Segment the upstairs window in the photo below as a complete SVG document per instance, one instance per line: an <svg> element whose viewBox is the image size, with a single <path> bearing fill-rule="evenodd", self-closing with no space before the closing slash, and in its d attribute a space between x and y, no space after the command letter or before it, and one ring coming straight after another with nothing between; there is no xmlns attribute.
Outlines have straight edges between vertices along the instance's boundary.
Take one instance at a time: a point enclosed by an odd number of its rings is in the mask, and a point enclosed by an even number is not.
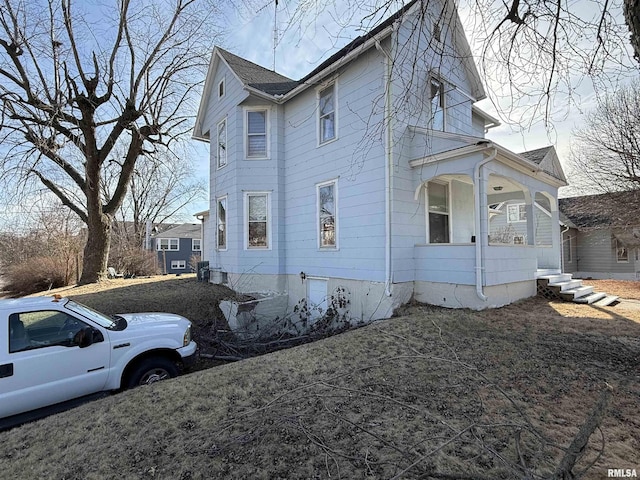
<svg viewBox="0 0 640 480"><path fill-rule="evenodd" d="M201 239L194 239L196 238L192 239L192 251L201 251Z"/></svg>
<svg viewBox="0 0 640 480"><path fill-rule="evenodd" d="M507 206L507 223L515 223L526 222L526 205L523 203L519 204L513 204Z"/></svg>
<svg viewBox="0 0 640 480"><path fill-rule="evenodd" d="M431 128L434 130L445 131L445 98L444 85L442 81L436 78L431 77L429 81L429 88L431 115Z"/></svg>
<svg viewBox="0 0 640 480"><path fill-rule="evenodd" d="M449 229L449 185L444 183L434 182L428 182L427 187L428 216L429 232L429 243L433 244L450 242Z"/></svg>
<svg viewBox="0 0 640 480"><path fill-rule="evenodd" d="M337 184L335 180L317 185L318 217L318 235L320 248L337 248L337 220L336 216L337 210Z"/></svg>
<svg viewBox="0 0 640 480"><path fill-rule="evenodd" d="M442 41L441 37L442 38L441 28L439 24L438 23L434 23L433 26L433 37L437 42L441 42Z"/></svg>
<svg viewBox="0 0 640 480"><path fill-rule="evenodd" d="M218 97L221 98L224 96L225 92L225 82L223 78L218 84Z"/></svg>
<svg viewBox="0 0 640 480"><path fill-rule="evenodd" d="M267 110L248 110L246 118L246 130L247 134L246 141L246 150L248 158L267 158Z"/></svg>
<svg viewBox="0 0 640 480"><path fill-rule="evenodd" d="M227 163L227 134L226 119L218 123L217 132L217 164L218 168L224 167Z"/></svg>
<svg viewBox="0 0 640 480"><path fill-rule="evenodd" d="M319 117L319 143L322 144L332 140L336 138L335 107L335 85L332 84L319 92L319 103L318 107Z"/></svg>
<svg viewBox="0 0 640 480"><path fill-rule="evenodd" d="M158 251L162 250L179 251L179 238L158 238L156 245Z"/></svg>

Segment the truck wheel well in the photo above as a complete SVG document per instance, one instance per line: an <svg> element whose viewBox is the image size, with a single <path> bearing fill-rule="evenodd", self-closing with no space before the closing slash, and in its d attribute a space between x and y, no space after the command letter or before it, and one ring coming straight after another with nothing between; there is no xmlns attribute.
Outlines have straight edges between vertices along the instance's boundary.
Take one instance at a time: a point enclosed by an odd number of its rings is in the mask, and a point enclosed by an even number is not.
<svg viewBox="0 0 640 480"><path fill-rule="evenodd" d="M161 357L170 360L181 368L182 364L180 355L175 350L169 349L154 349L143 353L132 359L127 365L123 372L120 383L120 388L126 388L126 386L132 373L141 362L149 358L156 357Z"/></svg>

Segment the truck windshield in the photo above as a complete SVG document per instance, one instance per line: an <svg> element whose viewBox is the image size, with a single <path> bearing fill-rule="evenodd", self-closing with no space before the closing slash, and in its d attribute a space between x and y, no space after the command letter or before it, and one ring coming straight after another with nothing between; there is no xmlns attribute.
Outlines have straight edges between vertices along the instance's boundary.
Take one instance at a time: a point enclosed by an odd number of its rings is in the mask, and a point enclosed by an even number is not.
<svg viewBox="0 0 640 480"><path fill-rule="evenodd" d="M80 315L97 323L101 326L108 329L112 329L115 325L116 322L111 318L102 313L95 310L85 305L69 300L65 305L65 307Z"/></svg>

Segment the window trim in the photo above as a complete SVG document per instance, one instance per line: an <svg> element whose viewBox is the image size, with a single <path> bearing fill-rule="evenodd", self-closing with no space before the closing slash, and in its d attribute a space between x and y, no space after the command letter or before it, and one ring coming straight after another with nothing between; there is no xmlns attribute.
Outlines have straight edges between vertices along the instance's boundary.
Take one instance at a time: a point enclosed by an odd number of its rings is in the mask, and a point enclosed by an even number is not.
<svg viewBox="0 0 640 480"><path fill-rule="evenodd" d="M226 251L228 248L228 222L227 195L216 198L216 210L215 215L216 221L215 226L216 230L215 239L216 250L221 251ZM221 202L224 202L225 207L224 236L225 241L223 246L221 247L219 243L219 229L220 225L219 210L219 206Z"/></svg>
<svg viewBox="0 0 640 480"><path fill-rule="evenodd" d="M567 254L565 259L565 263L571 263L573 262L572 241L572 237L570 234L567 238Z"/></svg>
<svg viewBox="0 0 640 480"><path fill-rule="evenodd" d="M186 260L171 260L170 266L171 270L182 270L186 269Z"/></svg>
<svg viewBox="0 0 640 480"><path fill-rule="evenodd" d="M316 184L316 224L317 248L323 251L328 251L339 250L339 232L338 209L338 181L339 177ZM333 215L334 219L334 236L335 238L334 245L322 245L322 233L320 225L321 220L320 213L320 188L330 185L333 185L333 193L334 211Z"/></svg>
<svg viewBox="0 0 640 480"><path fill-rule="evenodd" d="M507 217L506 219L508 224L513 223L525 223L527 222L526 213L526 203L517 203L513 204L508 204L506 214L507 212ZM509 211L513 208L511 207L517 207L518 209L518 220L512 221L510 219L510 215ZM520 209L521 205L524 209L524 219L520 219Z"/></svg>
<svg viewBox="0 0 640 480"><path fill-rule="evenodd" d="M629 263L629 248L625 245L618 241L618 239L615 239L616 263ZM619 250L624 250L625 253L626 251L626 258L621 258L619 254ZM618 245L622 245L622 249L620 246Z"/></svg>
<svg viewBox="0 0 640 480"><path fill-rule="evenodd" d="M447 116L446 111L447 109L446 92L445 88L446 82L439 76L433 73L429 75L428 80L429 116L429 125L432 130L446 132ZM434 127L435 119L435 115L433 109L433 101L435 97L431 97L432 84L436 82L440 85L440 106L442 113L442 127L437 129Z"/></svg>
<svg viewBox="0 0 640 480"><path fill-rule="evenodd" d="M272 250L272 245L271 230L272 220L271 197L271 191L245 191L243 198L244 222L243 220L244 238L244 250L257 250L259 251ZM249 196L266 196L266 240L267 246L249 246Z"/></svg>
<svg viewBox="0 0 640 480"><path fill-rule="evenodd" d="M226 92L225 76L218 82L218 88L217 90L218 98L222 98L225 96Z"/></svg>
<svg viewBox="0 0 640 480"><path fill-rule="evenodd" d="M167 237L165 238L156 238L156 250L159 251L179 251L180 249L180 243L179 238L171 238ZM166 240L169 248L164 249L160 248L163 240ZM171 248L172 241L175 241L176 247L177 248Z"/></svg>
<svg viewBox="0 0 640 480"><path fill-rule="evenodd" d="M263 160L270 159L270 108L265 106L263 107L244 107L244 154L246 160ZM249 124L248 117L250 112L265 112L265 154L260 156L249 156ZM252 134L253 136L257 136L259 134Z"/></svg>
<svg viewBox="0 0 640 480"><path fill-rule="evenodd" d="M224 168L228 163L228 126L227 117L226 117L216 124L216 161L217 169ZM221 164L220 145L220 126L224 124L224 149L225 151L224 164Z"/></svg>
<svg viewBox="0 0 640 480"><path fill-rule="evenodd" d="M316 119L316 124L317 146L320 147L336 141L339 137L338 132L338 84L337 80L332 80L327 82L316 88L316 108L317 112ZM328 140L322 141L322 127L320 105L321 94L329 88L333 88L333 110L334 136Z"/></svg>
<svg viewBox="0 0 640 480"><path fill-rule="evenodd" d="M202 239L200 238L192 238L192 251L201 252L202 250ZM195 248L196 244L197 241L198 243L198 247L197 249Z"/></svg>
<svg viewBox="0 0 640 480"><path fill-rule="evenodd" d="M426 243L432 245L450 245L452 237L451 207L451 186L449 181L439 180L430 180L425 183L425 210L426 222L425 220L426 228ZM432 243L430 235L430 220L429 215L432 213L441 215L445 215L449 218L447 220L448 228L448 242ZM447 190L447 213L439 212L431 212L429 202L429 190L428 186L430 183L434 183L446 186Z"/></svg>

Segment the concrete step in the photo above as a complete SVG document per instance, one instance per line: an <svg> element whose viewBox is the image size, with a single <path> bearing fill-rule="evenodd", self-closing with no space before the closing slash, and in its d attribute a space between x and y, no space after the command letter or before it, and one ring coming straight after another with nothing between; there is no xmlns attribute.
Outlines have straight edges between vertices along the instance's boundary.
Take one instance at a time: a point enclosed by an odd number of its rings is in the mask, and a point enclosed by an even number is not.
<svg viewBox="0 0 640 480"><path fill-rule="evenodd" d="M567 290L561 291L560 296L566 301L572 301L578 298L583 297L590 294L594 292L594 287L590 286L582 286Z"/></svg>
<svg viewBox="0 0 640 480"><path fill-rule="evenodd" d="M536 278L547 276L557 275L562 273L560 269L537 269L535 274Z"/></svg>
<svg viewBox="0 0 640 480"><path fill-rule="evenodd" d="M556 283L560 283L565 282L572 280L572 274L555 274L553 275L546 275L537 277L537 281L545 285Z"/></svg>
<svg viewBox="0 0 640 480"><path fill-rule="evenodd" d="M582 286L582 280L577 280L571 279L566 281L556 282L552 282L547 285L549 287L559 288L561 293L567 290L571 290L576 289Z"/></svg>
<svg viewBox="0 0 640 480"><path fill-rule="evenodd" d="M608 296L606 295L608 294L599 292L595 292L588 295L574 299L573 302L583 304L592 304Z"/></svg>
<svg viewBox="0 0 640 480"><path fill-rule="evenodd" d="M595 306L602 307L610 306L614 303L618 302L619 298L618 296L612 295L606 295L605 297L598 301L592 304Z"/></svg>

